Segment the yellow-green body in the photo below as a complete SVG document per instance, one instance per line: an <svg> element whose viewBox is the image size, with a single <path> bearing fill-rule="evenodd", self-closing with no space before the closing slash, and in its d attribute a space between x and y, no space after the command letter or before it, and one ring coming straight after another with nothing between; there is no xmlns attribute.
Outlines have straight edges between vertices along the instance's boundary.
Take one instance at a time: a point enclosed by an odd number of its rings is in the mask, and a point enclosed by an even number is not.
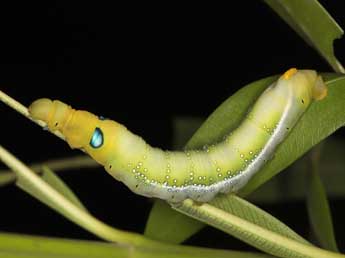
<svg viewBox="0 0 345 258"><path fill-rule="evenodd" d="M99 163L103 164L105 168L113 177L123 182L133 191L142 195L159 198L173 202L178 202L187 198L191 198L198 201L209 201L219 192L238 191L257 172L272 155L275 149L291 130L313 100L323 99L327 94L327 89L320 76L311 70L297 70L293 68L284 73L280 78L263 92L246 116L238 128L226 137L224 141L212 146L199 150L176 152L164 151L150 146L140 137L131 133L122 125L114 121L100 118L86 111L78 111L59 101L52 101L48 99L39 99L32 104L29 109L33 118L47 122L48 128L53 131L58 130L65 136L67 141L72 148L81 148Z"/></svg>

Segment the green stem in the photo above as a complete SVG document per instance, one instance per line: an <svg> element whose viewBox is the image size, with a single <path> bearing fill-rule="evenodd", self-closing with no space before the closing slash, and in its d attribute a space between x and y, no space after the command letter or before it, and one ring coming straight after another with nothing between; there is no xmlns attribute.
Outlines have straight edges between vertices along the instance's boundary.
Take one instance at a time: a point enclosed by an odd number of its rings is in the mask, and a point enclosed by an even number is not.
<svg viewBox="0 0 345 258"><path fill-rule="evenodd" d="M170 248L158 249L147 246L144 247L126 246L101 242L80 240L62 239L47 237L42 237L25 235L21 235L5 233L0 233L0 257L25 258L47 258L51 257L68 258L104 258L115 257L150 258L213 258L213 257L222 258L234 257L239 258L272 258L271 256L252 252L244 252L225 250L218 250L205 248L182 246L174 246L174 249Z"/></svg>
<svg viewBox="0 0 345 258"><path fill-rule="evenodd" d="M98 236L108 241L131 245L134 244L141 243L140 244L159 245L159 243L144 238L139 235L128 232L118 230L113 228L98 220L78 207L68 200L44 181L26 166L0 145L0 159L11 169L15 172L19 181L29 182L31 186L52 203L53 203L57 210L75 223Z"/></svg>

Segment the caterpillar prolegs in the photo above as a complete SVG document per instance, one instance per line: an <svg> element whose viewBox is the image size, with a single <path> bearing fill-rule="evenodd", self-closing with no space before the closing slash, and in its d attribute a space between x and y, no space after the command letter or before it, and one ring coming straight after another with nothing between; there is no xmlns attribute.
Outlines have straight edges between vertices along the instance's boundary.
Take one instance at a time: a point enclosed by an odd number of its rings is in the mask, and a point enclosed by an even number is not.
<svg viewBox="0 0 345 258"><path fill-rule="evenodd" d="M220 143L204 149L183 151L165 151L150 146L140 137L131 133L122 125L114 121L102 118L85 111L76 110L62 102L45 98L34 101L29 107L29 111L33 119L44 120L51 131L60 131L65 137L71 148L78 148L82 149L98 162L102 164L113 177L127 185L132 191L141 195L160 198L172 202L179 202L187 198L203 202L209 201L219 192L226 193L230 191L234 192L243 187L252 176L264 165L265 161L271 157L276 148L280 144L313 101L323 99L327 94L327 88L321 77L314 70L299 70L292 68L287 71L275 82L268 87L256 101L240 125Z"/></svg>

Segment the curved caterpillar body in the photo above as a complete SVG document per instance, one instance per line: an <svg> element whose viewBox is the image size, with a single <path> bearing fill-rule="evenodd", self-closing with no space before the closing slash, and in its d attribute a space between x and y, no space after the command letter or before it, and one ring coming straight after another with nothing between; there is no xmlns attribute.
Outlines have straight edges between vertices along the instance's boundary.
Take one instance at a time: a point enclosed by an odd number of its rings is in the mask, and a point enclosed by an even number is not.
<svg viewBox="0 0 345 258"><path fill-rule="evenodd" d="M226 193L230 191L236 191L245 185L250 178L256 173L273 154L275 149L291 130L313 100L323 99L327 94L327 88L320 76L314 70L299 70L292 68L285 73L262 93L238 128L226 137L224 141L205 149L180 152L163 151L147 144L143 139L127 130L124 126L116 122L96 116L86 111L76 110L58 100L38 99L30 105L29 110L32 118L45 121L51 131L60 131L64 136L71 147L82 149L98 162L104 165L107 172L127 185L133 192L150 197L156 197L172 202L179 202L187 198L203 202L209 201L219 192Z"/></svg>

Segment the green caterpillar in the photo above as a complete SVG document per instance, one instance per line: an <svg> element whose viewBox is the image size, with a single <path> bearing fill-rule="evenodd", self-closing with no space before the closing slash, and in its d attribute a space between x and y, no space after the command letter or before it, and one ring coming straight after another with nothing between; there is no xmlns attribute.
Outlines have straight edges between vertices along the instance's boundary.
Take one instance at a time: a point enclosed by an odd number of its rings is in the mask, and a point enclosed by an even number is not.
<svg viewBox="0 0 345 258"><path fill-rule="evenodd" d="M314 70L299 70L292 68L285 73L262 93L238 128L226 137L224 141L205 149L176 152L166 151L151 147L140 137L131 133L122 125L114 121L98 117L86 111L76 110L58 100L38 99L30 105L29 111L33 119L44 120L51 131L60 131L65 137L71 148L80 148L105 167L106 171L118 180L126 184L133 192L150 197L156 197L172 202L179 202L187 198L202 202L210 201L219 192L226 193L230 191L234 192L244 186L248 181L264 164L272 155L276 148L283 140L313 101L323 99L327 94L327 88L321 77Z"/></svg>

